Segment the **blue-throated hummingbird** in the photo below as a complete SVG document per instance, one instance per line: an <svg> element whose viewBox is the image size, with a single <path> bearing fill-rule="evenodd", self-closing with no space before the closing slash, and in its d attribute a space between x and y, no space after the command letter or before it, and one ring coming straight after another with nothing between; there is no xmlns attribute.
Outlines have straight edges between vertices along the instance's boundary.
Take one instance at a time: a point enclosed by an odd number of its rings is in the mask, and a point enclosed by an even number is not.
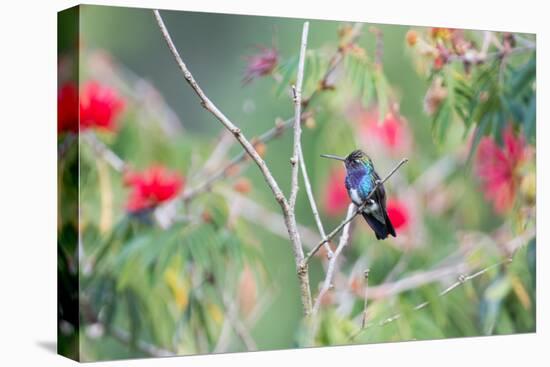
<svg viewBox="0 0 550 367"><path fill-rule="evenodd" d="M386 208L386 195L385 190L370 158L367 154L360 150L355 150L344 158L338 156L322 154L322 157L343 161L346 169L345 186L351 201L358 207L365 204L361 214L375 233L377 239L386 239L389 235L396 236L395 230L387 213ZM373 188L376 191L371 195Z"/></svg>

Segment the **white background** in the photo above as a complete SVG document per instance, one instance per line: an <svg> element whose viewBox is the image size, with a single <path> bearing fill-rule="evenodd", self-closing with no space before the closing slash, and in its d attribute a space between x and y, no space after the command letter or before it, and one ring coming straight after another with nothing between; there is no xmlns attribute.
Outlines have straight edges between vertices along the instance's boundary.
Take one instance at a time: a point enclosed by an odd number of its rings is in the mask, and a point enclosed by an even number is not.
<svg viewBox="0 0 550 367"><path fill-rule="evenodd" d="M77 364L55 354L56 324L56 17L56 11L77 4L73 1L35 1L2 2L0 57L0 252L0 366L64 366ZM250 14L434 26L440 26L533 32L537 32L537 87L538 91L537 138L538 219L537 258L538 266L537 333L529 335L359 346L193 357L185 357L98 363L97 366L229 366L298 365L393 366L400 364L410 366L527 366L550 365L549 308L548 286L549 272L548 215L549 153L549 74L550 60L548 50L550 19L544 1L516 0L511 2L474 0L428 1L411 0L359 1L338 0L324 3L293 0L254 1L238 0L136 1L93 1L99 4Z"/></svg>

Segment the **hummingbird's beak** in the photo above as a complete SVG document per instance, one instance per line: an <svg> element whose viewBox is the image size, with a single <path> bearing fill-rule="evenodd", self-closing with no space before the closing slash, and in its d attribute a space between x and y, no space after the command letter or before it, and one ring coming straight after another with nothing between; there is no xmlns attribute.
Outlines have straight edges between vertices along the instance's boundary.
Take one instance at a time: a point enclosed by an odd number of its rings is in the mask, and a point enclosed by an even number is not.
<svg viewBox="0 0 550 367"><path fill-rule="evenodd" d="M344 160L346 159L338 156L326 154L322 154L319 156L326 158L338 160L342 161L346 161Z"/></svg>

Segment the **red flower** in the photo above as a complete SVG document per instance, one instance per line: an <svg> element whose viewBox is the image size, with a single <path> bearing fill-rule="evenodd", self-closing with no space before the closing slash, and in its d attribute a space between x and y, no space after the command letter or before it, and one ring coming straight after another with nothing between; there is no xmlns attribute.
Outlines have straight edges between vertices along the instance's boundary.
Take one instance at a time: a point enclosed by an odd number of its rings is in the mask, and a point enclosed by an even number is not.
<svg viewBox="0 0 550 367"><path fill-rule="evenodd" d="M164 167L155 165L142 172L128 172L123 179L126 186L130 186L132 190L127 201L126 208L129 212L133 213L153 208L160 204L173 198L182 190L184 183L184 179L178 173L169 171Z"/></svg>
<svg viewBox="0 0 550 367"><path fill-rule="evenodd" d="M394 199L388 199L386 206L386 210L391 221L396 231L401 228L405 228L409 225L410 221L410 215L409 210L406 205L402 202L398 200Z"/></svg>
<svg viewBox="0 0 550 367"><path fill-rule="evenodd" d="M258 46L260 53L250 56L246 57L247 63L245 74L243 79L243 83L246 84L250 82L255 78L271 74L276 67L278 63L279 59L279 54L277 48L267 48L262 46Z"/></svg>
<svg viewBox="0 0 550 367"><path fill-rule="evenodd" d="M502 148L491 137L483 137L479 144L475 165L476 172L480 179L482 184L486 199L493 202L493 205L496 212L501 213L510 208L513 204L516 192L520 179L517 168L528 156L528 148L522 136L515 136L512 127L510 125L504 132Z"/></svg>
<svg viewBox="0 0 550 367"><path fill-rule="evenodd" d="M406 121L395 112L389 112L381 123L377 122L379 118L377 110L373 110L364 112L360 115L361 129L361 134L367 145L380 144L392 153L401 153L409 149L411 142L411 134Z"/></svg>
<svg viewBox="0 0 550 367"><path fill-rule="evenodd" d="M433 64L434 69L439 70L441 70L445 64L445 62L444 58L440 55L434 59Z"/></svg>
<svg viewBox="0 0 550 367"><path fill-rule="evenodd" d="M328 180L323 191L324 203L324 207L327 214L331 216L335 216L341 214L348 206L350 202L345 185L345 169L343 168L332 170Z"/></svg>
<svg viewBox="0 0 550 367"><path fill-rule="evenodd" d="M96 128L114 132L116 128L116 120L118 116L122 111L124 107L124 101L118 95L116 91L107 86L100 85L98 82L93 81L87 83L83 88L80 98L80 125L83 130L90 128Z"/></svg>
<svg viewBox="0 0 550 367"><path fill-rule="evenodd" d="M58 133L65 133L67 132L78 133L78 104L79 102L77 86L73 83L65 83L60 89L58 93Z"/></svg>

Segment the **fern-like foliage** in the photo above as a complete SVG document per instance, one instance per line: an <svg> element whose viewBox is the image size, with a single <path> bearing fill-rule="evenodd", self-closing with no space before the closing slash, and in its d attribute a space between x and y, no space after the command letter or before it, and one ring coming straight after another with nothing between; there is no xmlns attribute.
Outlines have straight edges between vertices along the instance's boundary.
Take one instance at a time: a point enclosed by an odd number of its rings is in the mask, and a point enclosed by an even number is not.
<svg viewBox="0 0 550 367"><path fill-rule="evenodd" d="M446 98L442 101L434 115L432 122L433 134L437 141L444 141L449 126L453 119L458 119L464 124L466 133L475 128L470 155L471 156L483 136L493 136L498 142L502 142L502 132L509 123L513 124L518 130L522 130L529 142L534 142L535 134L536 100L535 77L535 53L533 52L526 61L519 63L504 63L500 57L474 67L470 74L461 73L461 65L451 65L436 73L432 77L441 77L447 92Z"/></svg>

